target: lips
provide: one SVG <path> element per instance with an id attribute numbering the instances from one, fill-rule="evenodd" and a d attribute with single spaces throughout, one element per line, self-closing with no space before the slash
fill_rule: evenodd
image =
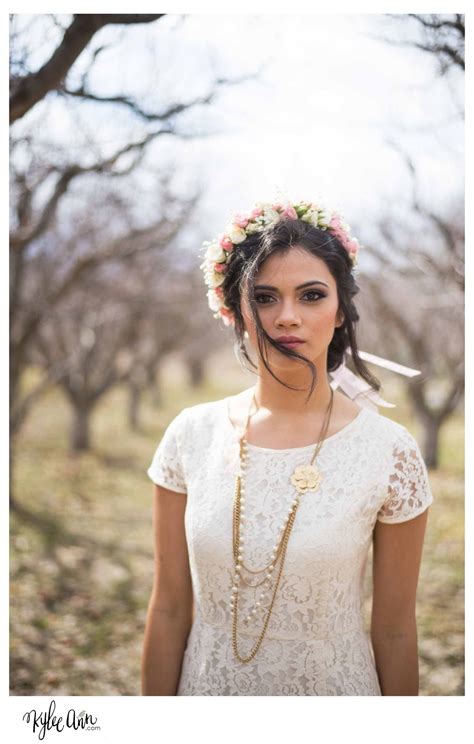
<path id="1" fill-rule="evenodd" d="M 293 336 L 283 336 L 276 339 L 278 342 L 283 344 L 289 348 L 295 348 L 305 342 L 303 340 Z"/>

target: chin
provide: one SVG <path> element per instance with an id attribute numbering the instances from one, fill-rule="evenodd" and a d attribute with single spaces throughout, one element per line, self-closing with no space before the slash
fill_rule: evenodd
<path id="1" fill-rule="evenodd" d="M 286 356 L 282 353 L 275 349 L 272 349 L 269 356 L 270 356 L 273 365 L 278 367 L 285 368 L 294 368 L 295 364 L 301 365 L 304 364 L 303 360 L 296 358 L 291 358 Z M 298 352 L 303 356 L 310 361 L 314 362 L 317 357 L 306 349 L 304 353 Z"/>

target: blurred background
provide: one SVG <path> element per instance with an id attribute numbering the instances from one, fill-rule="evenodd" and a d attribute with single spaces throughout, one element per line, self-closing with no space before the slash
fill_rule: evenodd
<path id="1" fill-rule="evenodd" d="M 223 230 L 231 215 L 275 196 L 278 188 L 294 200 L 322 198 L 341 211 L 362 245 L 359 266 L 360 349 L 423 371 L 411 380 L 371 367 L 382 383 L 382 396 L 397 406 L 378 410 L 408 427 L 421 444 L 433 490 L 418 595 L 420 695 L 464 695 L 464 16 L 459 14 L 401 15 L 14 15 L 10 15 L 10 330 L 11 695 L 139 695 L 143 631 L 153 572 L 151 513 L 153 487 L 145 472 L 166 425 L 183 407 L 235 393 L 253 384 L 255 376 L 239 368 L 230 331 L 211 317 L 200 265 L 201 243 Z M 369 622 L 371 569 L 366 580 L 366 618 Z"/>

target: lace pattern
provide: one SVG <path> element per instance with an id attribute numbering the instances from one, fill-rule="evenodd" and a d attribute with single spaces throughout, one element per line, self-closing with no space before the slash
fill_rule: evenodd
<path id="1" fill-rule="evenodd" d="M 160 443 L 155 452 L 154 456 L 147 473 L 151 480 L 156 484 L 181 493 L 186 493 L 187 489 L 186 484 L 186 477 L 183 469 L 181 452 L 183 447 L 185 418 L 187 409 L 183 409 L 171 422 L 165 431 Z"/>
<path id="2" fill-rule="evenodd" d="M 432 501 L 432 497 L 427 470 L 418 445 L 416 441 L 406 429 L 401 432 L 400 439 L 394 446 L 392 454 L 392 465 L 388 485 L 388 497 L 379 511 L 378 520 L 382 522 L 391 523 L 406 521 L 423 512 Z"/>
<path id="3" fill-rule="evenodd" d="M 362 610 L 364 574 L 376 520 L 394 523 L 411 519 L 429 506 L 433 500 L 425 467 L 416 441 L 404 427 L 365 407 L 347 427 L 326 439 L 317 461 L 323 477 L 319 491 L 303 494 L 289 541 L 282 577 L 269 625 L 261 647 L 253 660 L 245 665 L 233 658 L 229 601 L 233 571 L 232 540 L 232 513 L 235 478 L 238 468 L 238 437 L 227 415 L 227 399 L 186 408 L 171 422 L 156 451 L 148 472 L 151 479 L 169 489 L 187 493 L 185 524 L 195 604 L 195 618 L 185 650 L 177 695 L 381 695 L 370 640 L 364 630 Z M 254 570 L 267 564 L 279 528 L 294 496 L 289 477 L 297 464 L 307 464 L 315 445 L 277 451 L 249 445 L 246 473 L 246 519 L 244 561 Z M 263 624 L 263 615 L 247 630 L 240 621 L 238 632 L 239 651 L 245 654 L 252 648 Z M 251 610 L 260 589 L 248 589 L 239 594 L 239 618 Z"/>

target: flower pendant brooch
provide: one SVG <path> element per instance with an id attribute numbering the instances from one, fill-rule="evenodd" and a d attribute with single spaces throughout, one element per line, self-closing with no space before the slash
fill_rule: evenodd
<path id="1" fill-rule="evenodd" d="M 301 466 L 297 466 L 290 479 L 292 484 L 300 494 L 306 493 L 308 491 L 315 491 L 318 489 L 322 479 L 320 472 L 314 465 L 302 465 Z"/>

